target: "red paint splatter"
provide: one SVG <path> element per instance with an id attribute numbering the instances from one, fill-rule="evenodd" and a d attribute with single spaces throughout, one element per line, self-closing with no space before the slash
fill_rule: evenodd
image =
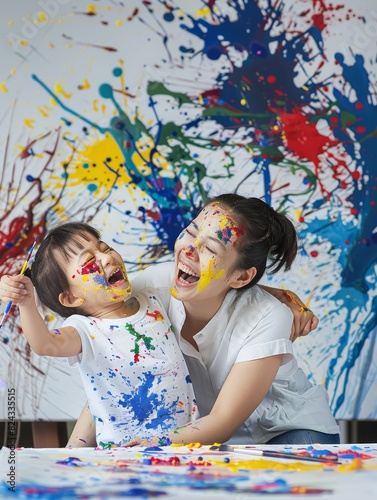
<path id="1" fill-rule="evenodd" d="M 127 17 L 127 20 L 130 21 L 138 14 L 139 10 L 138 8 L 135 8 L 131 15 Z"/>
<path id="2" fill-rule="evenodd" d="M 80 269 L 77 269 L 77 273 L 81 275 L 85 275 L 94 273 L 98 273 L 101 272 L 100 268 L 97 262 L 94 260 L 95 261 L 90 261 L 82 265 Z"/>
<path id="3" fill-rule="evenodd" d="M 151 317 L 156 321 L 160 321 L 164 320 L 164 318 L 160 311 L 156 310 L 152 312 L 147 311 L 146 314 L 146 315 Z"/>
<path id="4" fill-rule="evenodd" d="M 315 174 L 322 193 L 329 195 L 320 179 L 321 161 L 321 155 L 326 154 L 328 163 L 333 163 L 334 178 L 338 177 L 340 172 L 344 169 L 349 173 L 349 169 L 344 159 L 339 159 L 339 155 L 334 156 L 330 149 L 339 145 L 338 142 L 320 134 L 316 127 L 316 123 L 310 121 L 310 117 L 304 115 L 301 109 L 297 107 L 290 114 L 279 109 L 279 114 L 285 134 L 286 147 L 293 153 L 301 159 L 305 158 L 313 163 L 315 167 Z"/>

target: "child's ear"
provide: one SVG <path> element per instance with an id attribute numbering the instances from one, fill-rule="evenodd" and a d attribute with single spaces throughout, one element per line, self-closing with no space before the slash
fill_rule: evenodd
<path id="1" fill-rule="evenodd" d="M 84 300 L 83 298 L 74 296 L 68 292 L 69 293 L 63 293 L 63 292 L 59 294 L 59 301 L 63 306 L 68 307 L 76 308 L 81 306 L 83 304 Z"/>
<path id="2" fill-rule="evenodd" d="M 233 277 L 229 284 L 233 288 L 241 288 L 247 285 L 255 276 L 257 272 L 255 267 L 251 267 L 251 268 L 241 271 L 235 272 Z"/>

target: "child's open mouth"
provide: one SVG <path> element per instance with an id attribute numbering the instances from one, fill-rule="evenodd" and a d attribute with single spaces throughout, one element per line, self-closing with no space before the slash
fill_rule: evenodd
<path id="1" fill-rule="evenodd" d="M 107 279 L 108 284 L 112 287 L 115 287 L 120 285 L 124 283 L 125 279 L 124 280 L 124 275 L 121 269 L 118 269 L 110 275 Z"/>

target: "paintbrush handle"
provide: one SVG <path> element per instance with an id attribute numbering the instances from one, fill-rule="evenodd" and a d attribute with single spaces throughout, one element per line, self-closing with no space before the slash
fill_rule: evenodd
<path id="1" fill-rule="evenodd" d="M 279 452 L 277 451 L 250 449 L 244 449 L 234 448 L 234 452 L 235 451 L 253 454 L 259 456 L 264 456 L 278 458 L 299 460 L 316 462 L 327 463 L 337 463 L 337 457 L 330 458 L 316 457 L 306 455 L 302 455 L 297 453 Z"/>
<path id="2" fill-rule="evenodd" d="M 315 462 L 328 463 L 326 464 L 332 463 L 336 465 L 338 460 L 337 456 L 328 459 L 326 458 L 308 456 L 295 453 L 279 452 L 277 451 L 263 450 L 251 448 L 239 448 L 224 444 L 218 446 L 215 445 L 210 448 L 212 450 L 225 451 L 249 455 L 258 456 L 262 456 L 294 460 L 299 460 Z"/>
<path id="3" fill-rule="evenodd" d="M 3 313 L 3 315 L 0 322 L 0 328 L 2 327 L 9 312 L 12 306 L 12 301 L 9 301 L 7 304 Z"/>
<path id="4" fill-rule="evenodd" d="M 292 459 L 307 461 L 317 462 L 328 463 L 335 463 L 337 462 L 333 459 L 329 459 L 318 457 L 307 456 L 307 455 L 296 454 L 277 452 L 270 451 L 266 450 L 267 451 L 263 451 L 263 456 L 273 457 L 277 458 Z"/>

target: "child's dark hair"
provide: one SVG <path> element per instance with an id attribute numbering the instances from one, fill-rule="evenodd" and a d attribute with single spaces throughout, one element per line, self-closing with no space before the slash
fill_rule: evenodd
<path id="1" fill-rule="evenodd" d="M 289 271 L 297 253 L 297 234 L 293 223 L 284 215 L 278 212 L 258 198 L 246 198 L 240 195 L 231 193 L 217 196 L 206 201 L 205 206 L 215 203 L 219 203 L 224 207 L 229 209 L 237 223 L 243 230 L 237 245 L 237 250 L 239 258 L 236 268 L 243 270 L 255 267 L 257 271 L 256 275 L 250 283 L 242 288 L 250 288 L 260 280 L 267 268 L 270 274 L 274 274 L 282 268 Z M 269 259 L 269 265 L 266 264 Z"/>
<path id="2" fill-rule="evenodd" d="M 59 293 L 69 293 L 69 285 L 64 268 L 57 258 L 60 257 L 67 261 L 72 255 L 76 255 L 78 251 L 83 248 L 80 239 L 88 240 L 88 234 L 89 234 L 100 240 L 100 233 L 93 227 L 85 223 L 79 222 L 68 222 L 60 225 L 50 230 L 41 243 L 35 255 L 29 275 L 32 281 L 41 304 L 64 318 L 80 312 L 78 308 L 72 308 L 63 306 L 59 300 Z"/>

